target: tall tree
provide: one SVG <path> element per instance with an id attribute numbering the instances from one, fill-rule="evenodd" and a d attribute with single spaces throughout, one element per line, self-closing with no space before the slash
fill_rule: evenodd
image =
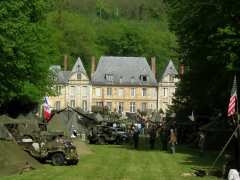
<path id="1" fill-rule="evenodd" d="M 169 4 L 169 9 L 171 28 L 176 32 L 180 47 L 179 51 L 184 62 L 188 70 L 185 74 L 179 86 L 177 93 L 177 97 L 175 101 L 175 109 L 183 109 L 187 110 L 194 109 L 199 114 L 207 114 L 212 115 L 213 112 L 217 111 L 226 113 L 228 100 L 233 76 L 236 72 L 238 75 L 240 68 L 240 30 L 240 1 L 228 0 L 186 0 L 182 1 L 174 0 L 167 0 Z"/>
<path id="2" fill-rule="evenodd" d="M 48 71 L 50 60 L 53 57 L 54 51 L 50 41 L 49 34 L 43 22 L 48 8 L 50 1 L 46 0 L 2 0 L 0 3 L 0 77 L 0 108 L 1 112 L 6 112 L 10 104 L 15 105 L 19 103 L 26 104 L 30 102 L 37 102 L 44 94 L 47 90 L 48 80 Z"/>

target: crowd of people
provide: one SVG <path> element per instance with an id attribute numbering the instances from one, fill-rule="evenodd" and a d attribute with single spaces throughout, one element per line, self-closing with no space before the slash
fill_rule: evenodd
<path id="1" fill-rule="evenodd" d="M 128 127 L 128 131 L 131 137 L 135 149 L 138 149 L 140 136 L 145 138 L 144 142 L 146 145 L 146 138 L 150 149 L 155 149 L 156 147 L 160 148 L 165 151 L 169 151 L 173 154 L 177 153 L 176 152 L 176 146 L 178 142 L 177 137 L 177 131 L 176 122 L 171 125 L 167 125 L 163 123 L 157 122 L 148 121 L 140 119 L 141 120 L 134 123 L 133 123 Z M 205 143 L 205 135 L 203 132 L 199 132 L 198 136 L 196 137 L 197 145 L 199 149 L 200 155 L 204 155 Z"/>
<path id="2" fill-rule="evenodd" d="M 169 149 L 174 155 L 175 151 L 175 147 L 177 143 L 177 131 L 175 127 L 173 126 L 170 128 L 166 128 L 164 125 L 155 123 L 151 122 L 153 123 L 143 124 L 145 123 L 136 123 L 131 125 L 129 129 L 129 134 L 131 135 L 133 143 L 134 148 L 137 149 L 138 149 L 139 145 L 139 136 L 142 135 L 148 139 L 149 141 L 149 145 L 150 149 L 155 149 L 155 147 L 159 142 L 161 143 L 157 145 L 162 147 L 160 148 L 163 150 L 167 150 Z"/>

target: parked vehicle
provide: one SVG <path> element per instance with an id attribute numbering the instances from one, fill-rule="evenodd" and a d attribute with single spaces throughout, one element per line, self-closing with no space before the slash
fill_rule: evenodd
<path id="1" fill-rule="evenodd" d="M 128 140 L 128 136 L 126 132 L 119 128 L 115 127 L 113 127 L 105 125 L 96 125 L 95 127 L 91 129 L 89 134 L 88 137 L 89 143 L 94 144 L 122 144 Z"/>
<path id="2" fill-rule="evenodd" d="M 79 157 L 77 153 L 76 148 L 72 143 L 71 139 L 66 138 L 62 132 L 53 132 L 41 131 L 36 128 L 31 128 L 31 125 L 23 121 L 13 122 L 4 123 L 5 126 L 19 145 L 32 156 L 42 162 L 50 162 L 54 165 L 77 164 L 79 160 Z"/>

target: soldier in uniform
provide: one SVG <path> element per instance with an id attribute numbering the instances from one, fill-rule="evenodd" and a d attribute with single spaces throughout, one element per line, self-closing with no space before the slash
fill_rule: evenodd
<path id="1" fill-rule="evenodd" d="M 136 126 L 132 126 L 133 130 L 132 128 L 133 134 L 134 148 L 137 149 L 138 148 L 139 138 L 139 132 L 140 134 L 138 127 Z"/>
<path id="2" fill-rule="evenodd" d="M 174 129 L 170 129 L 170 140 L 169 141 L 170 149 L 173 155 L 174 153 L 175 155 L 175 146 L 177 142 L 176 133 L 175 135 Z"/>
<path id="3" fill-rule="evenodd" d="M 156 136 L 156 127 L 153 125 L 152 124 L 149 132 L 150 139 L 149 140 L 150 145 L 150 149 L 154 149 Z"/>
<path id="4" fill-rule="evenodd" d="M 168 140 L 168 137 L 167 132 L 165 127 L 163 126 L 161 130 L 160 131 L 160 138 L 161 142 L 162 150 L 167 151 L 168 142 L 167 138 Z"/>

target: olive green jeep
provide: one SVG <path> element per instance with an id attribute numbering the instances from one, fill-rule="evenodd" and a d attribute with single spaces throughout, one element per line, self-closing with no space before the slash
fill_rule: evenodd
<path id="1" fill-rule="evenodd" d="M 16 142 L 27 152 L 32 156 L 37 159 L 41 162 L 50 162 L 54 165 L 62 165 L 66 164 L 73 165 L 78 163 L 79 159 L 77 152 L 75 147 L 70 139 L 64 136 L 63 132 L 53 132 L 41 131 L 37 128 L 33 128 L 33 126 L 23 121 L 16 122 L 12 122 L 4 123 L 5 126 L 11 134 Z"/>

